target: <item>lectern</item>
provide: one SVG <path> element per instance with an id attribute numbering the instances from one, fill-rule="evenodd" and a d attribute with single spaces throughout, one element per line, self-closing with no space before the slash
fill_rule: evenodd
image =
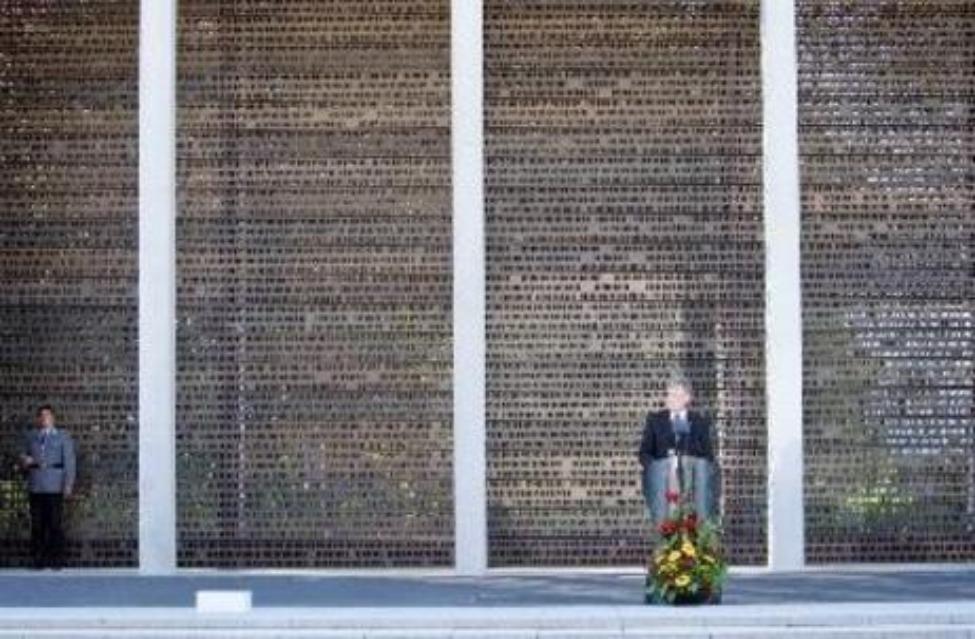
<path id="1" fill-rule="evenodd" d="M 661 521 L 676 508 L 677 504 L 668 503 L 667 492 L 674 491 L 682 496 L 681 501 L 693 506 L 699 517 L 713 519 L 717 518 L 719 510 L 718 505 L 720 489 L 720 474 L 714 461 L 700 457 L 685 455 L 672 454 L 667 457 L 655 460 L 644 468 L 643 485 L 644 498 L 651 520 L 656 523 Z"/>

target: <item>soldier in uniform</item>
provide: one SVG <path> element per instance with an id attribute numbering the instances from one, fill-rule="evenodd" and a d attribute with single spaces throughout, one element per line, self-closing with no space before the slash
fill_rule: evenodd
<path id="1" fill-rule="evenodd" d="M 67 432 L 55 426 L 55 411 L 49 404 L 37 409 L 35 426 L 25 439 L 19 465 L 27 477 L 31 520 L 31 549 L 34 567 L 60 569 L 64 561 L 64 537 L 62 527 L 63 501 L 72 495 L 75 479 L 76 460 L 74 442 Z"/>

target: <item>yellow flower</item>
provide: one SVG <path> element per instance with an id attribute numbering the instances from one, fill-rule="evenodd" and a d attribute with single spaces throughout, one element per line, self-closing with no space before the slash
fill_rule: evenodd
<path id="1" fill-rule="evenodd" d="M 658 554 L 655 558 L 654 560 L 655 564 L 659 565 L 663 563 L 667 555 L 663 554 Z"/>
<path id="2" fill-rule="evenodd" d="M 693 545 L 689 542 L 684 542 L 681 548 L 682 553 L 689 557 L 693 557 L 696 555 L 696 551 Z"/>
<path id="3" fill-rule="evenodd" d="M 670 552 L 667 558 L 670 562 L 674 562 L 678 561 L 681 557 L 681 551 L 675 550 Z"/>
<path id="4" fill-rule="evenodd" d="M 711 556 L 706 554 L 701 556 L 701 558 L 703 562 L 708 563 L 713 563 L 715 559 Z"/>
<path id="5" fill-rule="evenodd" d="M 690 583 L 691 579 L 689 575 L 685 574 L 682 574 L 677 577 L 675 581 L 675 585 L 679 587 L 685 587 Z"/>

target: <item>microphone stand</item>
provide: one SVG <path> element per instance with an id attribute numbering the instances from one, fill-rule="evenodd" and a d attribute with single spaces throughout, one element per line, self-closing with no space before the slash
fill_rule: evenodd
<path id="1" fill-rule="evenodd" d="M 674 424 L 675 444 L 675 450 L 677 458 L 677 485 L 678 491 L 681 496 L 681 501 L 685 501 L 687 497 L 685 494 L 685 478 L 683 460 L 687 439 L 690 433 L 689 415 L 682 424 L 682 428 L 678 429 Z"/>
<path id="2" fill-rule="evenodd" d="M 682 447 L 684 436 L 679 433 L 675 433 L 677 462 L 677 478 L 678 492 L 682 501 L 686 501 L 686 496 L 684 492 L 684 485 L 683 452 Z"/>

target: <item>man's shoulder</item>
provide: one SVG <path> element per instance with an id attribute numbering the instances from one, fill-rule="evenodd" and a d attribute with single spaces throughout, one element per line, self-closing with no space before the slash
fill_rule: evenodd
<path id="1" fill-rule="evenodd" d="M 654 422 L 662 421 L 666 419 L 669 420 L 669 412 L 665 409 L 653 409 L 647 412 L 646 417 L 647 421 Z"/>
<path id="2" fill-rule="evenodd" d="M 703 425 L 710 424 L 711 420 L 710 412 L 699 409 L 688 411 L 689 418 L 692 423 L 698 423 Z"/>

